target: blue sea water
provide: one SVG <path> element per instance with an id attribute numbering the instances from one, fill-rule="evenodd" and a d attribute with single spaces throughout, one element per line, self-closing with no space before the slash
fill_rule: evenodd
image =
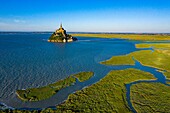
<path id="1" fill-rule="evenodd" d="M 17 108 L 26 107 L 30 108 L 35 107 L 35 108 L 40 107 L 46 107 L 49 105 L 58 104 L 54 102 L 52 104 L 48 103 L 42 106 L 38 105 L 37 106 L 33 104 L 20 101 L 16 96 L 15 91 L 18 89 L 24 89 L 32 87 L 38 87 L 46 85 L 57 81 L 58 80 L 63 79 L 67 77 L 71 74 L 83 71 L 94 71 L 96 78 L 94 81 L 95 82 L 102 78 L 111 68 L 107 67 L 103 65 L 99 64 L 99 62 L 107 59 L 114 55 L 118 55 L 127 54 L 131 52 L 136 50 L 134 43 L 137 43 L 124 40 L 116 39 L 89 38 L 77 37 L 78 41 L 70 43 L 52 43 L 46 42 L 50 35 L 49 33 L 1 33 L 0 36 L 0 102 L 4 103 L 9 106 Z M 68 95 L 62 95 L 66 99 Z M 89 84 L 85 84 L 84 87 Z"/>
<path id="2" fill-rule="evenodd" d="M 119 39 L 89 38 L 91 37 L 77 37 L 79 40 L 71 43 L 52 43 L 46 42 L 50 35 L 50 33 L 1 33 L 0 36 L 0 103 L 4 103 L 9 106 L 16 108 L 44 108 L 57 105 L 67 99 L 68 95 L 76 91 L 95 83 L 105 76 L 110 70 L 115 70 L 128 68 L 130 66 L 107 66 L 99 64 L 99 62 L 108 59 L 112 56 L 117 55 L 124 55 L 139 49 L 134 48 L 136 43 L 142 43 L 137 41 L 131 41 Z M 15 93 L 17 89 L 24 89 L 34 87 L 40 87 L 57 81 L 65 78 L 72 74 L 77 73 L 82 71 L 92 71 L 96 74 L 89 81 L 82 83 L 78 82 L 74 85 L 64 89 L 60 91 L 55 95 L 49 99 L 37 102 L 24 102 L 19 99 L 18 98 Z"/>

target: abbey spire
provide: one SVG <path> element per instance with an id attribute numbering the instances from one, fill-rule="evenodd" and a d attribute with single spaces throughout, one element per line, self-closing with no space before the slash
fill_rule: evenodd
<path id="1" fill-rule="evenodd" d="M 60 25 L 60 28 L 62 28 L 62 22 Z"/>

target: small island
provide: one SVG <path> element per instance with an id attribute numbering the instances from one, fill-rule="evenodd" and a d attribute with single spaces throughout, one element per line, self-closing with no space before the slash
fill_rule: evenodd
<path id="1" fill-rule="evenodd" d="M 62 26 L 62 24 L 61 24 L 59 29 L 56 30 L 50 37 L 48 41 L 49 42 L 65 42 L 63 43 L 68 42 L 72 42 L 77 40 L 77 38 L 73 37 L 70 35 L 66 33 L 66 31 Z"/>
<path id="2" fill-rule="evenodd" d="M 76 79 L 80 82 L 84 82 L 88 80 L 92 77 L 93 77 L 94 73 L 92 72 L 81 72 L 77 73 L 66 78 L 58 81 L 54 83 L 41 87 L 35 88 L 31 88 L 19 90 L 16 91 L 16 94 L 19 98 L 20 99 L 24 101 L 38 101 L 47 99 L 54 95 L 59 91 L 60 91 L 60 90 L 75 84 L 76 83 Z"/>

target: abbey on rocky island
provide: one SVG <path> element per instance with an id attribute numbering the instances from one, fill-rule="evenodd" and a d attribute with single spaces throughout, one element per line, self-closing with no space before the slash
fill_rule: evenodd
<path id="1" fill-rule="evenodd" d="M 63 29 L 65 28 L 62 27 L 62 24 L 61 24 L 59 29 L 56 30 L 50 37 L 48 41 L 49 42 L 70 42 L 78 40 L 76 39 L 78 38 L 73 37 L 65 32 L 67 31 Z"/>

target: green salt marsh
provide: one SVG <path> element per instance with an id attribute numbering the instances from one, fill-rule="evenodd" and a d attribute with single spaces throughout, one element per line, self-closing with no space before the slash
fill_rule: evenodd
<path id="1" fill-rule="evenodd" d="M 68 99 L 62 104 L 57 106 L 57 112 L 103 112 L 122 112 L 126 113 L 131 112 L 131 111 L 128 106 L 126 99 L 126 89 L 125 84 L 139 80 L 148 80 L 155 79 L 152 74 L 142 71 L 135 69 L 125 69 L 127 70 L 112 71 L 106 75 L 103 79 L 89 87 L 82 90 L 76 92 L 76 93 L 69 95 Z"/>
<path id="2" fill-rule="evenodd" d="M 170 87 L 166 85 L 159 83 L 138 83 L 140 84 L 135 84 L 131 86 L 131 101 L 134 107 L 137 112 L 138 113 L 154 113 L 158 112 L 167 113 L 170 111 Z"/>
<path id="3" fill-rule="evenodd" d="M 55 83 L 47 85 L 47 86 L 35 88 L 30 88 L 23 90 L 17 90 L 16 93 L 19 98 L 24 101 L 38 101 L 46 99 L 52 96 L 58 92 L 60 90 L 69 86 L 70 86 L 76 82 L 76 78 L 82 82 L 89 79 L 93 76 L 93 72 L 81 72 L 73 75 L 71 75 L 65 79 L 58 81 Z"/>

